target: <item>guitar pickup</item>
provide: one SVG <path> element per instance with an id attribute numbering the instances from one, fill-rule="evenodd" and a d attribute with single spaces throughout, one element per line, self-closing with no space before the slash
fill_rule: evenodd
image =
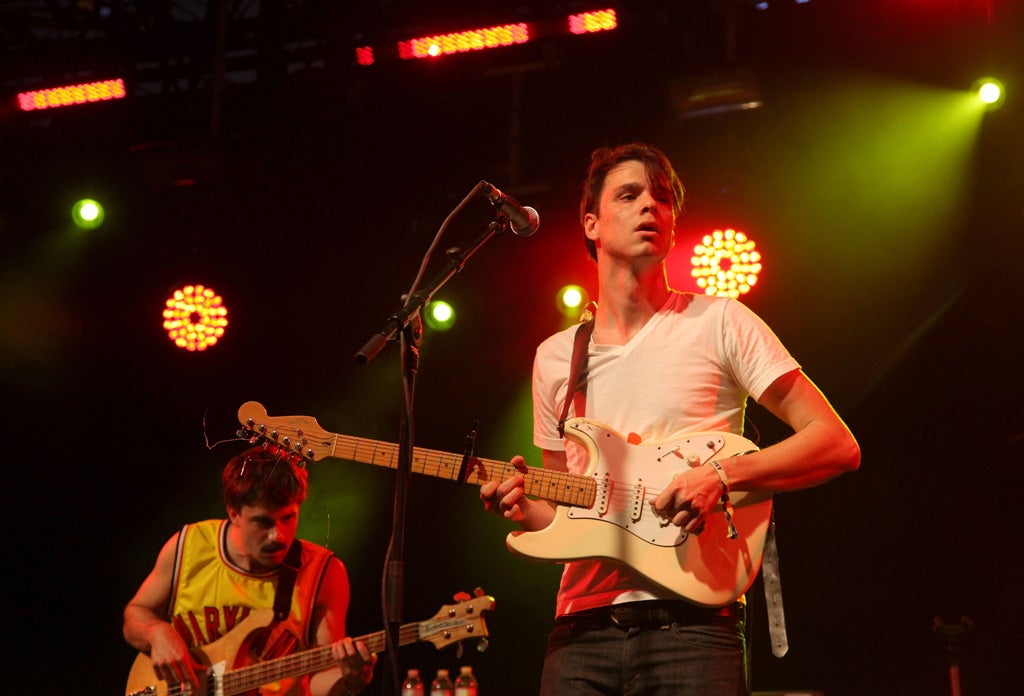
<path id="1" fill-rule="evenodd" d="M 603 479 L 598 485 L 595 503 L 595 511 L 601 516 L 605 516 L 608 512 L 612 491 L 614 487 L 614 482 L 606 472 Z"/>
<path id="2" fill-rule="evenodd" d="M 646 498 L 646 487 L 640 479 L 637 483 L 631 486 L 632 492 L 629 498 L 629 514 L 630 518 L 634 523 L 640 520 L 643 510 L 644 502 Z"/>

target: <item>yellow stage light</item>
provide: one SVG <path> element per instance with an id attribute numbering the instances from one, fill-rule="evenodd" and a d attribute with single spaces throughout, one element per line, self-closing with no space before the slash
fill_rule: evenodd
<path id="1" fill-rule="evenodd" d="M 163 312 L 163 327 L 168 333 L 168 337 L 180 348 L 190 351 L 202 351 L 216 344 L 224 334 L 228 323 L 227 312 L 221 297 L 210 288 L 198 284 L 184 286 L 166 300 L 166 306 Z"/>
<path id="2" fill-rule="evenodd" d="M 755 243 L 743 232 L 729 228 L 724 230 L 716 229 L 711 234 L 703 236 L 702 242 L 695 245 L 691 273 L 697 284 L 706 294 L 736 298 L 749 292 L 756 283 L 762 268 L 761 255 L 755 248 Z"/>
<path id="3" fill-rule="evenodd" d="M 982 102 L 987 105 L 987 109 L 995 109 L 1002 105 L 1005 98 L 1005 89 L 1000 81 L 991 77 L 984 77 L 974 82 L 973 88 Z"/>

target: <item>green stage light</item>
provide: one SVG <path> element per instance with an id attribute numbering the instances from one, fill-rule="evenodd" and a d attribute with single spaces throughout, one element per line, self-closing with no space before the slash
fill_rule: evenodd
<path id="1" fill-rule="evenodd" d="M 83 199 L 76 202 L 72 208 L 71 216 L 74 224 L 81 229 L 89 230 L 97 228 L 102 225 L 105 215 L 103 207 L 97 201 L 90 199 Z"/>
<path id="2" fill-rule="evenodd" d="M 429 304 L 425 316 L 425 320 L 429 328 L 439 331 L 446 331 L 452 328 L 455 322 L 455 313 L 453 307 L 445 301 L 434 301 Z"/>

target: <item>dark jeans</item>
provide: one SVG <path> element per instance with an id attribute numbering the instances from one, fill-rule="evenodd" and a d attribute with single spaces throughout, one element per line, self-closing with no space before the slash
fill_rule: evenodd
<path id="1" fill-rule="evenodd" d="M 605 608 L 559 618 L 549 637 L 540 690 L 542 696 L 618 695 L 628 696 L 744 696 L 749 693 L 745 665 L 745 646 L 743 607 L 735 606 L 716 611 L 696 608 L 681 602 L 641 602 L 628 606 L 622 611 Z M 645 607 L 638 613 L 629 607 Z M 644 605 L 658 608 L 653 612 Z"/>

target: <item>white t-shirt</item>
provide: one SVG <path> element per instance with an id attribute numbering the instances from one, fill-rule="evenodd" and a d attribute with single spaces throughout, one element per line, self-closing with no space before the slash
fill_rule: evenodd
<path id="1" fill-rule="evenodd" d="M 739 301 L 674 291 L 666 303 L 630 341 L 622 346 L 590 343 L 585 398 L 577 395 L 567 417 L 585 417 L 599 421 L 624 435 L 637 435 L 641 441 L 664 440 L 683 433 L 712 430 L 741 434 L 747 395 L 758 398 L 778 377 L 800 367 L 766 324 Z M 576 326 L 549 337 L 537 349 L 533 373 L 534 443 L 542 449 L 566 451 L 569 472 L 582 475 L 588 467 L 586 448 L 558 436 L 557 426 L 566 394 Z M 622 565 L 598 560 L 567 563 L 563 573 L 555 614 L 560 615 L 633 599 L 675 597 Z"/>

